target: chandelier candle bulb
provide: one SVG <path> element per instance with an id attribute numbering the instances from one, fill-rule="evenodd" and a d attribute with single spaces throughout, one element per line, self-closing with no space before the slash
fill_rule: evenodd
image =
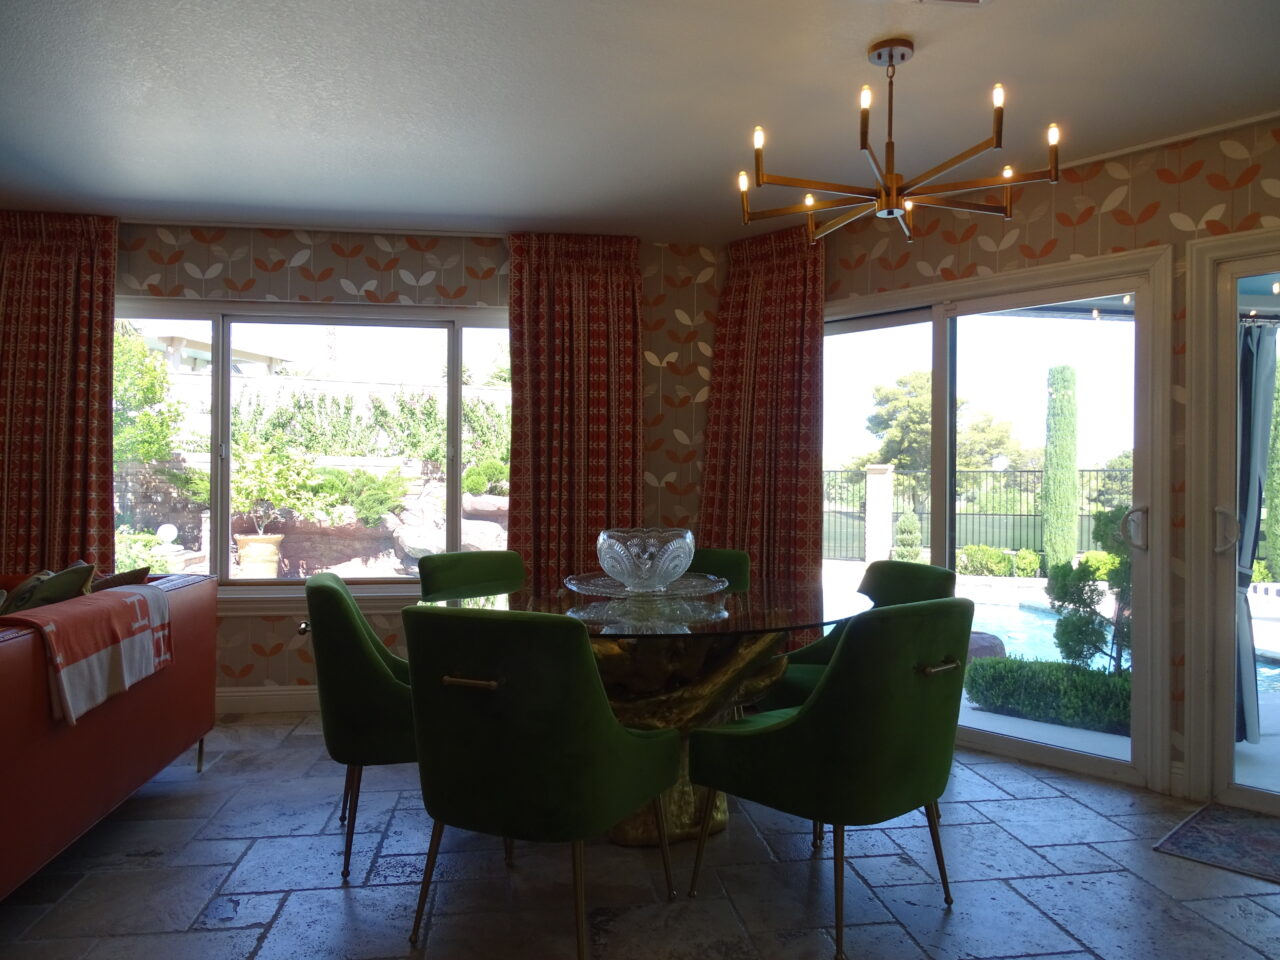
<path id="1" fill-rule="evenodd" d="M 753 135 L 753 140 L 755 167 L 755 174 L 756 186 L 760 187 L 764 186 L 765 177 L 763 159 L 764 132 L 762 126 L 756 126 Z"/>
<path id="2" fill-rule="evenodd" d="M 1002 84 L 996 83 L 992 91 L 992 98 L 994 110 L 993 117 L 993 131 L 992 136 L 994 149 L 1002 149 L 1002 138 L 1004 107 L 1004 89 Z"/>
<path id="3" fill-rule="evenodd" d="M 1060 132 L 1056 123 L 1050 123 L 1047 132 L 1047 138 L 1049 146 L 1049 181 L 1056 183 L 1059 178 L 1058 146 L 1060 137 Z"/>
<path id="4" fill-rule="evenodd" d="M 860 150 L 868 150 L 869 140 L 869 112 L 872 96 L 870 85 L 863 85 L 860 95 Z"/>
<path id="5" fill-rule="evenodd" d="M 748 189 L 749 183 L 746 171 L 740 171 L 738 178 L 738 184 L 741 200 L 743 224 L 748 225 L 750 221 L 750 217 L 748 197 Z"/>

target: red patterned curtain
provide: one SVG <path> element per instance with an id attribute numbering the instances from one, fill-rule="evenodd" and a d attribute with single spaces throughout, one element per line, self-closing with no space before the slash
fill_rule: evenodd
<path id="1" fill-rule="evenodd" d="M 749 551 L 753 572 L 768 580 L 815 584 L 820 579 L 822 524 L 821 482 L 824 259 L 822 244 L 810 245 L 803 226 L 737 242 L 729 246 L 729 268 L 717 323 L 712 389 L 708 410 L 703 494 L 698 542 Z"/>
<path id="2" fill-rule="evenodd" d="M 637 238 L 572 235 L 520 234 L 510 236 L 510 323 L 512 370 L 512 424 L 509 547 L 521 553 L 530 569 L 530 587 L 539 592 L 555 591 L 568 574 L 598 570 L 595 541 L 601 528 L 637 525 L 642 517 L 642 451 L 640 377 L 640 312 L 641 282 Z"/>
<path id="3" fill-rule="evenodd" d="M 0 432 L 0 572 L 29 573 L 41 569 L 59 569 L 80 558 L 108 571 L 113 568 L 112 355 L 117 220 L 107 217 L 0 211 Z"/>

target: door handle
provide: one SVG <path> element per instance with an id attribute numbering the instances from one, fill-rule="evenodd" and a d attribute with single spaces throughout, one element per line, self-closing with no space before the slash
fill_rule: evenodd
<path id="1" fill-rule="evenodd" d="M 1148 550 L 1147 525 L 1149 511 L 1147 507 L 1135 506 L 1126 511 L 1122 517 L 1118 527 L 1118 533 L 1125 544 L 1132 548 L 1144 551 Z M 1131 533 L 1133 518 L 1140 515 L 1142 519 L 1141 526 L 1141 536 L 1135 540 Z"/>
<path id="2" fill-rule="evenodd" d="M 1214 508 L 1216 524 L 1214 549 L 1216 553 L 1223 554 L 1233 549 L 1238 542 L 1240 533 L 1240 523 L 1233 508 L 1219 506 Z"/>

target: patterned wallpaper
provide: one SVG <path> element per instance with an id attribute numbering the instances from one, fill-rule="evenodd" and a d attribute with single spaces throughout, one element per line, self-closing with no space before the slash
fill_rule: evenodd
<path id="1" fill-rule="evenodd" d="M 1016 191 L 1013 220 L 941 211 L 917 217 L 917 240 L 908 246 L 896 225 L 869 218 L 838 231 L 826 240 L 828 300 L 1010 271 L 1166 243 L 1174 246 L 1173 385 L 1171 486 L 1174 558 L 1182 559 L 1185 409 L 1179 388 L 1186 385 L 1185 242 L 1194 238 L 1280 225 L 1280 122 L 1272 120 L 1065 170 L 1058 185 L 1035 184 Z M 194 228 L 122 225 L 119 293 L 154 297 L 472 305 L 506 304 L 507 247 L 500 239 L 229 228 Z M 646 522 L 697 527 L 706 406 L 710 391 L 719 295 L 725 277 L 724 251 L 702 245 L 668 243 L 641 246 L 645 316 L 644 382 Z M 305 638 L 296 635 L 297 616 L 229 617 L 219 626 L 220 682 L 226 686 L 303 685 L 314 679 Z M 1175 729 L 1181 729 L 1183 634 L 1180 609 L 1172 611 Z M 376 613 L 370 618 L 381 636 L 398 645 L 398 615 Z M 1175 572 L 1172 596 L 1183 596 L 1185 586 Z"/>

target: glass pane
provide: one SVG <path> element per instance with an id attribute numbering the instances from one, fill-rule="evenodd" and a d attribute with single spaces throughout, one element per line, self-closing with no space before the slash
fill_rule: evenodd
<path id="1" fill-rule="evenodd" d="M 209 486 L 211 407 L 213 372 L 211 365 L 211 322 L 202 320 L 117 320 L 114 335 L 113 426 L 115 518 L 115 567 L 118 572 L 149 565 L 153 573 L 170 572 L 209 573 L 210 567 Z"/>
<path id="2" fill-rule="evenodd" d="M 1237 550 L 1237 601 L 1234 781 L 1248 787 L 1280 793 L 1280 581 L 1280 467 L 1280 403 L 1276 403 L 1275 364 L 1276 323 L 1280 323 L 1280 273 L 1239 278 L 1237 285 L 1240 387 L 1238 443 L 1240 541 Z"/>
<path id="3" fill-rule="evenodd" d="M 231 323 L 231 458 L 230 475 L 232 579 L 295 579 L 330 570 L 345 579 L 417 577 L 417 556 L 445 550 L 446 518 L 447 331 L 443 329 L 349 323 L 244 322 Z"/>
<path id="4" fill-rule="evenodd" d="M 824 340 L 824 524 L 823 547 L 825 584 L 856 590 L 867 562 L 888 557 L 930 563 L 930 472 L 932 331 L 928 322 L 829 334 Z"/>
<path id="5" fill-rule="evenodd" d="M 1131 596 L 1129 550 L 1116 534 L 1132 500 L 1135 336 L 1132 294 L 957 318 L 956 342 L 956 548 L 957 594 L 975 600 L 974 637 L 961 722 L 976 728 L 1124 760 L 1130 757 Z"/>
<path id="6" fill-rule="evenodd" d="M 509 483 L 511 417 L 511 368 L 508 329 L 462 328 L 462 432 L 461 455 L 462 508 L 461 545 L 464 550 L 506 550 Z"/>

